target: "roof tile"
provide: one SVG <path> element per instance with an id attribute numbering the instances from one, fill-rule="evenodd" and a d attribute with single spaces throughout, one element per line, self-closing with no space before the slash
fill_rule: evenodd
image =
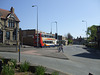
<path id="1" fill-rule="evenodd" d="M 7 17 L 10 13 L 11 15 L 11 12 L 7 10 L 3 9 L 0 8 L 0 14 L 1 18 L 6 19 L 7 19 Z M 14 12 L 14 16 L 16 19 L 16 21 L 20 21 L 16 15 Z"/>

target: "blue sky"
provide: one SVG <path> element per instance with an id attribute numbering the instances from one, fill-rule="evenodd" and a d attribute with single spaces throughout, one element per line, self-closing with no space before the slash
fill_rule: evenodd
<path id="1" fill-rule="evenodd" d="M 65 35 L 68 33 L 69 33 L 74 37 L 80 36 L 85 37 L 86 35 L 85 36 L 86 27 L 86 23 L 81 21 L 83 20 L 87 21 L 87 25 L 88 27 L 92 25 L 100 25 L 100 0 L 0 0 L 0 8 L 8 10 L 10 10 L 11 7 L 14 7 L 16 15 L 17 15 L 20 20 L 20 28 L 25 29 L 36 29 L 37 25 L 37 24 L 36 20 L 37 22 L 36 12 L 37 14 L 36 9 L 37 11 L 36 7 L 32 8 L 32 5 L 37 5 L 38 7 L 39 14 L 38 12 L 39 20 L 39 30 L 46 32 L 50 32 L 51 30 L 51 24 L 52 23 L 52 27 L 53 27 L 52 30 L 54 34 L 56 31 L 56 26 L 54 22 L 53 24 L 52 22 L 56 21 L 57 21 L 58 28 L 58 32 L 59 34 L 64 36 Z"/>

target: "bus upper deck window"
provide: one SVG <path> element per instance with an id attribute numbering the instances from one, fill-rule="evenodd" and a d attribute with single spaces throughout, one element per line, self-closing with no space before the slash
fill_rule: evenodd
<path id="1" fill-rule="evenodd" d="M 46 37 L 46 35 L 43 36 Z"/>
<path id="2" fill-rule="evenodd" d="M 44 37 L 44 35 L 42 33 L 42 37 Z"/>

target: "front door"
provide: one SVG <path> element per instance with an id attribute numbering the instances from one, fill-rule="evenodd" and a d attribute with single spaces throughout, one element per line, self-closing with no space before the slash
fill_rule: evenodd
<path id="1" fill-rule="evenodd" d="M 3 33 L 0 29 L 0 43 L 4 42 L 3 41 Z"/>

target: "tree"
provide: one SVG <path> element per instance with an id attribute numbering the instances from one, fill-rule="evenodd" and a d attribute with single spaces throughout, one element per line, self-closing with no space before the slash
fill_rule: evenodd
<path id="1" fill-rule="evenodd" d="M 69 32 L 67 35 L 67 39 L 68 39 L 72 40 L 73 38 L 73 37 Z"/>
<path id="2" fill-rule="evenodd" d="M 73 37 L 70 33 L 69 33 L 65 36 L 68 41 L 68 44 L 74 42 L 72 41 Z"/>
<path id="3" fill-rule="evenodd" d="M 97 35 L 97 26 L 95 25 L 90 26 L 92 27 L 88 27 L 87 31 L 87 35 L 89 35 L 88 41 L 96 41 Z"/>

